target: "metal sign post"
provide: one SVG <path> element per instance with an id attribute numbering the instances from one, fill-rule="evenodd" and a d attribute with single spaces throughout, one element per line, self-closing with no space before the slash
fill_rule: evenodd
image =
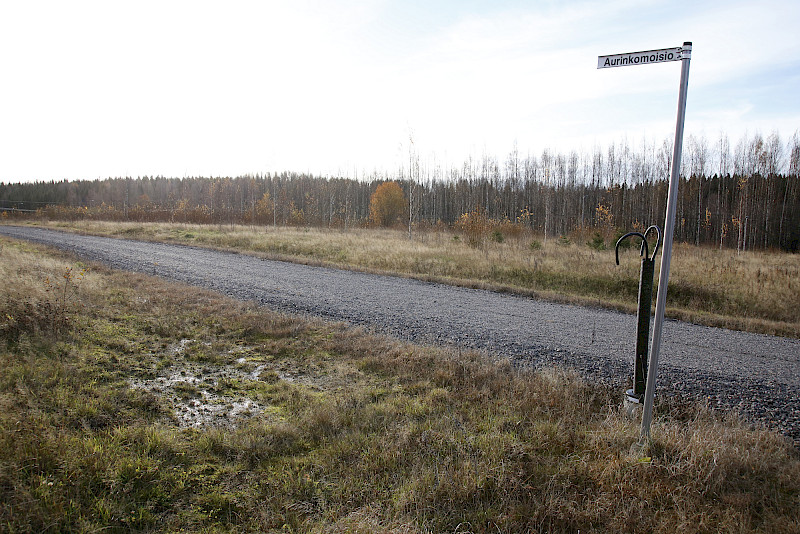
<path id="1" fill-rule="evenodd" d="M 682 61 L 682 66 L 678 104 L 676 129 L 664 229 L 665 230 L 655 313 L 642 419 L 641 436 L 646 439 L 650 434 L 657 371 L 664 317 L 674 231 L 678 186 L 682 151 L 689 68 L 691 56 L 692 42 L 685 42 L 682 47 L 642 52 L 604 56 L 598 56 L 598 69 L 634 65 L 673 61 Z"/>

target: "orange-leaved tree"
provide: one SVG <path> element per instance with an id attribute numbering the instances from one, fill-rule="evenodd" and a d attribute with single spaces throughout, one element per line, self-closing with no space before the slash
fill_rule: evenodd
<path id="1" fill-rule="evenodd" d="M 398 183 L 393 181 L 380 184 L 370 198 L 370 215 L 371 219 L 374 223 L 384 227 L 388 227 L 396 223 L 400 217 L 404 215 L 406 208 L 406 197 Z"/>

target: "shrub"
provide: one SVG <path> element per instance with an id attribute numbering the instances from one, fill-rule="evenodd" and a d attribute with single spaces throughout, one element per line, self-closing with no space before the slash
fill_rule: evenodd
<path id="1" fill-rule="evenodd" d="M 379 185 L 371 196 L 370 203 L 370 217 L 374 224 L 384 227 L 389 227 L 396 223 L 401 216 L 405 213 L 406 205 L 406 198 L 400 186 L 397 182 L 386 182 Z"/>
<path id="2" fill-rule="evenodd" d="M 600 232 L 595 232 L 593 235 L 591 240 L 586 243 L 588 247 L 598 250 L 606 250 L 605 240 L 603 236 Z"/>
<path id="3" fill-rule="evenodd" d="M 6 297 L 4 305 L 0 306 L 0 337 L 8 343 L 17 343 L 23 333 L 28 335 L 43 334 L 57 337 L 67 332 L 71 327 L 75 316 L 80 310 L 80 302 L 77 294 L 79 286 L 88 271 L 84 269 L 77 272 L 71 267 L 67 267 L 60 276 L 61 280 L 46 277 L 41 287 L 28 287 L 23 283 L 21 288 Z"/>
<path id="4" fill-rule="evenodd" d="M 498 243 L 503 243 L 505 239 L 503 234 L 499 229 L 495 229 L 492 233 L 490 237 L 491 241 Z"/>
<path id="5" fill-rule="evenodd" d="M 632 237 L 634 238 L 629 238 L 620 243 L 619 246 L 620 249 L 629 249 L 635 244 L 640 247 L 641 241 L 638 237 Z M 616 233 L 613 241 L 616 247 L 616 244 L 622 236 L 626 234 L 627 232 L 621 229 L 617 229 Z"/>
<path id="6" fill-rule="evenodd" d="M 476 248 L 485 244 L 490 228 L 490 221 L 485 211 L 481 207 L 477 207 L 470 212 L 462 214 L 455 226 L 464 233 L 470 246 Z"/>

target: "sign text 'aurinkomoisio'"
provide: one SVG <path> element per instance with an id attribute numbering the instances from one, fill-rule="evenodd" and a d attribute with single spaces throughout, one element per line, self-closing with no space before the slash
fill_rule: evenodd
<path id="1" fill-rule="evenodd" d="M 683 59 L 684 51 L 682 47 L 671 48 L 656 50 L 639 52 L 609 55 L 598 57 L 598 69 L 616 67 L 675 61 Z"/>

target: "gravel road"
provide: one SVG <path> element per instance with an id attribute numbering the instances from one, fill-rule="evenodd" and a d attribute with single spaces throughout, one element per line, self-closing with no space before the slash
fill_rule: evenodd
<path id="1" fill-rule="evenodd" d="M 619 386 L 621 395 L 632 371 L 636 325 L 634 316 L 612 311 L 552 303 L 519 296 L 461 288 L 406 279 L 260 259 L 242 254 L 224 253 L 192 247 L 78 235 L 39 228 L 0 226 L 0 234 L 54 246 L 115 268 L 143 272 L 215 290 L 241 300 L 254 301 L 272 309 L 350 323 L 410 341 L 477 349 L 508 358 L 519 364 L 539 367 L 553 364 L 572 367 L 591 380 L 600 380 Z M 778 430 L 800 444 L 800 340 L 739 332 L 667 320 L 664 325 L 657 395 L 707 398 L 711 405 L 739 411 L 752 420 Z"/>

